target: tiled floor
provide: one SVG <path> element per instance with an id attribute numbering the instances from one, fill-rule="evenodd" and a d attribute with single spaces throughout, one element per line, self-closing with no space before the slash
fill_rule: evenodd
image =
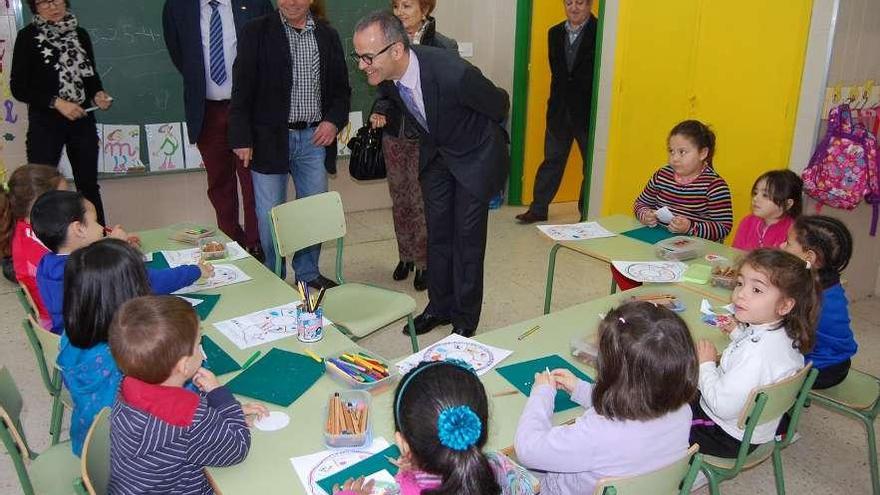
<path id="1" fill-rule="evenodd" d="M 516 225 L 512 218 L 522 209 L 506 207 L 491 213 L 485 275 L 485 293 L 480 331 L 486 331 L 539 315 L 542 308 L 547 256 L 551 243 L 534 228 Z M 801 430 L 803 438 L 783 453 L 788 494 L 869 494 L 870 488 L 864 431 L 857 422 L 812 406 L 805 415 Z M 39 451 L 48 445 L 49 400 L 42 387 L 30 348 L 20 327 L 23 314 L 10 284 L 2 280 L 0 286 L 0 362 L 11 370 L 24 396 L 23 423 L 33 449 Z M 424 306 L 426 294 L 413 292 L 411 281 L 394 282 L 390 275 L 397 261 L 390 209 L 349 214 L 345 254 L 346 279 L 372 283 L 410 292 Z M 606 267 L 562 251 L 559 256 L 553 308 L 561 308 L 607 294 L 610 283 Z M 854 366 L 877 375 L 880 371 L 880 298 L 869 298 L 850 305 L 853 324 L 861 349 L 854 361 Z M 723 485 L 724 494 L 774 494 L 772 466 L 766 463 Z M 361 342 L 368 348 L 379 350 L 386 356 L 405 355 L 410 346 L 395 324 Z M 19 493 L 17 478 L 5 452 L 0 457 L 0 494 Z M 577 215 L 574 205 L 566 204 L 552 208 L 551 220 L 561 223 L 576 221 Z M 423 345 L 440 339 L 449 332 L 448 326 L 421 337 Z M 333 248 L 327 248 L 322 257 L 322 266 L 328 275 L 332 273 Z"/>

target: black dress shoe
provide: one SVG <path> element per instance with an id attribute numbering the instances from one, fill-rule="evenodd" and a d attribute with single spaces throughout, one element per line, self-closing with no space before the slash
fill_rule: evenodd
<path id="1" fill-rule="evenodd" d="M 423 291 L 427 289 L 427 270 L 416 270 L 414 279 L 413 284 L 415 291 Z"/>
<path id="2" fill-rule="evenodd" d="M 261 263 L 265 262 L 265 256 L 260 246 L 255 246 L 247 248 L 247 252 Z"/>
<path id="3" fill-rule="evenodd" d="M 469 338 L 474 336 L 475 334 L 475 329 L 455 328 L 453 328 L 452 332 L 453 334 L 457 334 Z"/>
<path id="4" fill-rule="evenodd" d="M 406 262 L 400 261 L 395 269 L 393 273 L 393 280 L 398 281 L 405 280 L 408 276 L 410 271 L 413 271 L 415 265 L 411 262 Z"/>
<path id="5" fill-rule="evenodd" d="M 547 220 L 547 215 L 539 215 L 535 213 L 528 209 L 527 211 L 515 217 L 519 222 L 521 224 L 529 224 L 533 223 Z"/>
<path id="6" fill-rule="evenodd" d="M 319 274 L 319 276 L 312 280 L 306 283 L 308 286 L 315 289 L 323 289 L 327 290 L 338 286 L 337 283 Z"/>
<path id="7" fill-rule="evenodd" d="M 414 327 L 417 335 L 421 335 L 429 332 L 435 328 L 442 325 L 449 325 L 452 321 L 447 317 L 438 317 L 425 312 L 422 313 L 414 319 Z M 408 325 L 404 325 L 402 332 L 405 335 L 409 335 Z"/>

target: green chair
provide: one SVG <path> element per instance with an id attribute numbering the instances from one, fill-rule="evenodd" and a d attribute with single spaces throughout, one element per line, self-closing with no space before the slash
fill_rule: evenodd
<path id="1" fill-rule="evenodd" d="M 869 464 L 874 495 L 880 495 L 880 473 L 878 473 L 878 459 L 874 423 L 880 411 L 880 379 L 871 375 L 852 368 L 843 382 L 831 388 L 820 390 L 812 390 L 810 394 L 810 400 L 826 408 L 860 419 L 864 425 L 867 433 Z"/>
<path id="2" fill-rule="evenodd" d="M 31 316 L 37 316 L 38 314 L 35 304 L 29 292 L 24 285 L 20 284 L 16 292 L 19 302 L 25 311 L 26 315 Z"/>
<path id="3" fill-rule="evenodd" d="M 700 469 L 701 461 L 701 456 L 698 452 L 698 445 L 693 444 L 684 457 L 672 464 L 649 473 L 630 477 L 600 479 L 592 495 L 638 495 L 648 493 L 658 495 L 688 495 Z"/>
<path id="4" fill-rule="evenodd" d="M 406 317 L 413 351 L 418 351 L 419 347 L 413 323 L 413 313 L 416 308 L 415 300 L 408 295 L 382 288 L 358 283 L 346 283 L 343 276 L 343 239 L 346 233 L 346 225 L 341 198 L 337 192 L 328 192 L 288 202 L 272 208 L 270 212 L 271 231 L 275 250 L 275 273 L 281 278 L 284 256 L 291 256 L 298 250 L 332 240 L 336 240 L 336 278 L 339 286 L 326 291 L 323 303 L 324 314 L 338 328 L 352 339 L 356 341 L 383 327 Z"/>
<path id="5" fill-rule="evenodd" d="M 63 389 L 60 371 L 55 364 L 59 351 L 60 337 L 42 328 L 33 315 L 29 315 L 22 323 L 23 328 L 34 353 L 36 360 L 37 367 L 40 372 L 44 386 L 49 394 L 53 398 L 50 422 L 50 431 L 53 445 L 59 443 L 65 405 L 72 409 L 71 401 L 67 392 Z"/>
<path id="6" fill-rule="evenodd" d="M 30 449 L 24 435 L 20 420 L 23 400 L 9 371 L 4 367 L 0 367 L 0 437 L 11 459 L 17 473 L 24 495 L 72 494 L 76 492 L 81 484 L 80 475 L 80 461 L 72 453 L 70 445 L 66 442 L 53 445 L 38 455 Z"/>
<path id="7" fill-rule="evenodd" d="M 83 495 L 107 495 L 110 476 L 110 408 L 103 408 L 96 416 L 84 442 L 81 460 L 81 467 L 82 485 L 79 493 Z"/>
<path id="8" fill-rule="evenodd" d="M 796 433 L 801 413 L 818 372 L 809 363 L 794 375 L 774 384 L 755 389 L 746 402 L 746 406 L 740 416 L 738 426 L 745 431 L 737 457 L 733 459 L 703 455 L 701 469 L 709 481 L 711 495 L 720 495 L 719 483 L 734 478 L 742 471 L 758 465 L 767 459 L 772 458 L 777 495 L 785 494 L 783 469 L 781 451 L 792 443 Z M 777 420 L 787 412 L 791 417 L 787 429 L 782 437 L 763 444 L 749 454 L 748 449 L 755 426 Z"/>

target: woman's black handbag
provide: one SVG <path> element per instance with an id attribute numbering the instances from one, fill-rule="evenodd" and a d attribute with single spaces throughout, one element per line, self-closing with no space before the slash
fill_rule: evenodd
<path id="1" fill-rule="evenodd" d="M 382 130 L 378 128 L 373 128 L 368 124 L 360 128 L 355 136 L 349 140 L 347 145 L 351 151 L 349 166 L 350 175 L 357 180 L 373 180 L 386 178 L 386 170 L 382 146 Z"/>

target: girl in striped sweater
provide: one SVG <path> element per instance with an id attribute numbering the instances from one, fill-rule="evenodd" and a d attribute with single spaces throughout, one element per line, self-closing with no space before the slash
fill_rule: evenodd
<path id="1" fill-rule="evenodd" d="M 652 227 L 657 226 L 660 221 L 656 212 L 663 207 L 668 207 L 673 216 L 666 227 L 670 232 L 700 237 L 717 242 L 723 241 L 732 228 L 732 216 L 731 196 L 727 183 L 714 170 L 712 161 L 715 149 L 715 134 L 707 125 L 695 120 L 687 120 L 676 125 L 669 134 L 668 143 L 669 163 L 656 171 L 634 203 L 634 213 L 642 224 Z"/>

